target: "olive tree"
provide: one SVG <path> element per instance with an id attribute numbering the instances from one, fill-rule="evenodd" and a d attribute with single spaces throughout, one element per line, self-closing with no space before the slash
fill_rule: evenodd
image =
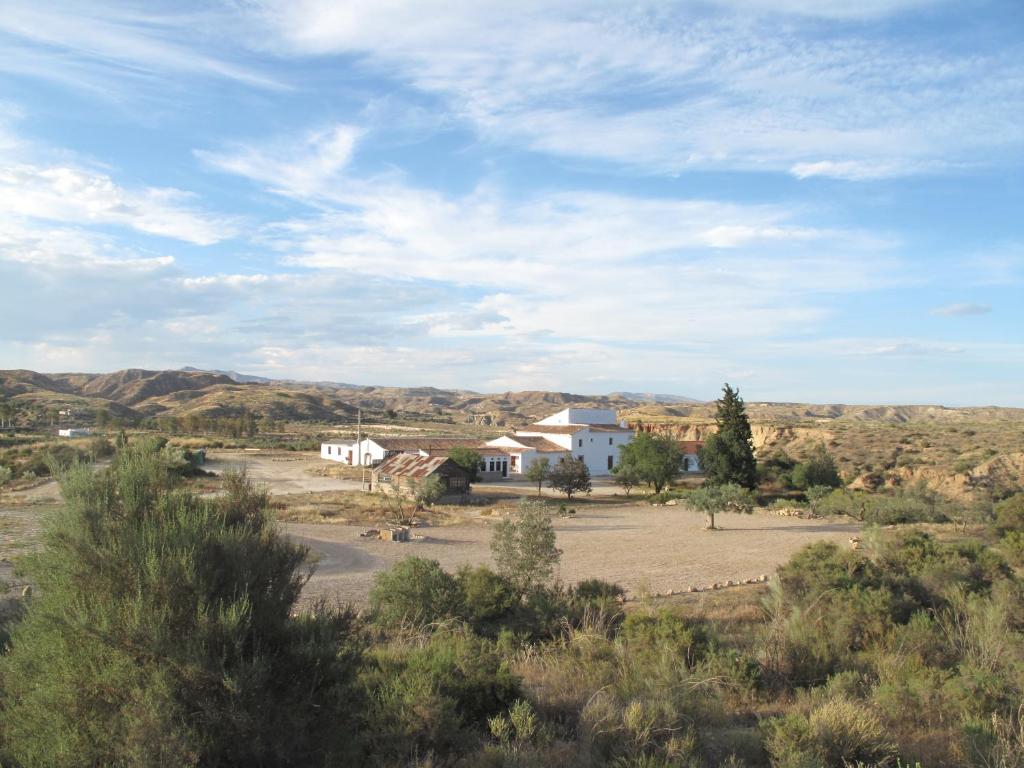
<path id="1" fill-rule="evenodd" d="M 590 472 L 584 460 L 580 458 L 563 457 L 550 471 L 548 477 L 549 486 L 565 494 L 568 499 L 572 498 L 573 493 L 580 492 L 590 493 L 592 488 Z"/>
<path id="2" fill-rule="evenodd" d="M 537 484 L 538 496 L 541 495 L 543 483 L 547 481 L 550 475 L 551 467 L 549 458 L 545 457 L 541 457 L 536 459 L 530 464 L 525 473 L 524 477 L 528 480 Z"/>
<path id="3" fill-rule="evenodd" d="M 504 519 L 495 527 L 491 542 L 491 549 L 498 572 L 521 591 L 525 592 L 550 580 L 562 554 L 556 546 L 556 536 L 548 509 L 543 502 L 533 500 L 521 499 L 516 516 Z"/>
<path id="4" fill-rule="evenodd" d="M 670 437 L 641 432 L 629 443 L 620 447 L 620 462 L 613 472 L 618 477 L 637 480 L 649 484 L 658 494 L 677 477 L 681 470 L 683 455 L 678 443 Z"/>
<path id="5" fill-rule="evenodd" d="M 747 489 L 735 484 L 706 485 L 694 491 L 687 496 L 687 503 L 695 509 L 704 513 L 706 517 L 705 530 L 716 530 L 715 517 L 717 513 L 729 512 L 748 513 L 752 512 L 754 504 L 753 494 Z"/>

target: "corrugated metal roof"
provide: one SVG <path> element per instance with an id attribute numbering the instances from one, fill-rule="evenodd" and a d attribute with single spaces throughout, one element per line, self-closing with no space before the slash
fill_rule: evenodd
<path id="1" fill-rule="evenodd" d="M 434 473 L 451 460 L 444 456 L 423 456 L 412 454 L 398 454 L 387 459 L 375 468 L 374 473 L 397 477 L 424 478 Z M 451 462 L 452 466 L 463 472 L 460 467 Z"/>

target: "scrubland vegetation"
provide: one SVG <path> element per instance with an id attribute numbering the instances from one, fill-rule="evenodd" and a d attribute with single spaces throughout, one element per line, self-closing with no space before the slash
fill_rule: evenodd
<path id="1" fill-rule="evenodd" d="M 41 551 L 22 560 L 36 590 L 6 627 L 0 665 L 0 762 L 13 766 L 139 765 L 596 766 L 1016 766 L 1024 764 L 1024 600 L 1015 572 L 1024 536 L 1024 497 L 1011 497 L 994 506 L 992 524 L 938 537 L 913 526 L 868 529 L 857 551 L 822 542 L 799 552 L 770 585 L 663 601 L 620 602 L 621 589 L 594 579 L 566 588 L 551 577 L 558 558 L 548 507 L 532 501 L 494 533 L 495 570 L 479 565 L 448 574 L 433 561 L 411 558 L 380 575 L 364 616 L 323 604 L 298 614 L 294 608 L 304 580 L 304 551 L 275 533 L 266 496 L 235 475 L 217 498 L 198 498 L 181 483 L 178 460 L 159 443 L 141 440 L 122 446 L 105 470 L 74 463 L 58 471 L 67 506 L 51 519 Z"/>

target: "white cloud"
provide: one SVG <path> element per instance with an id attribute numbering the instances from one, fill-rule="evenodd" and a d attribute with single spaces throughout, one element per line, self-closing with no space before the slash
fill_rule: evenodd
<path id="1" fill-rule="evenodd" d="M 458 3 L 433 6 L 311 0 L 284 3 L 271 0 L 260 7 L 259 43 L 291 56 L 357 55 L 369 70 L 393 76 L 442 99 L 450 111 L 492 138 L 554 154 L 608 160 L 646 171 L 673 173 L 693 168 L 789 171 L 799 176 L 822 175 L 858 180 L 913 174 L 988 161 L 1002 149 L 1024 145 L 1024 128 L 1017 117 L 1024 106 L 1024 79 L 1019 52 L 996 50 L 988 54 L 965 55 L 843 25 L 837 20 L 859 18 L 869 20 L 928 4 L 912 0 L 859 3 L 738 0 L 721 4 L 717 13 L 682 3 L 646 7 L 624 6 Z M 805 15 L 833 19 L 827 34 Z"/>
<path id="2" fill-rule="evenodd" d="M 209 166 L 268 185 L 272 191 L 302 199 L 313 198 L 330 192 L 340 181 L 340 174 L 351 158 L 360 130 L 354 126 L 342 124 L 307 133 L 301 141 L 280 139 L 265 145 L 234 145 L 222 151 L 198 150 L 194 153 Z"/>
<path id="3" fill-rule="evenodd" d="M 931 313 L 937 315 L 955 317 L 984 315 L 991 313 L 992 307 L 988 305 L 973 303 L 954 303 L 932 309 Z"/>
<path id="4" fill-rule="evenodd" d="M 881 162 L 861 161 L 824 161 L 795 163 L 790 170 L 791 174 L 801 180 L 817 176 L 856 181 L 872 180 L 908 174 L 915 171 L 938 170 L 942 168 L 941 164 L 914 164 L 903 161 L 885 161 Z"/>
<path id="5" fill-rule="evenodd" d="M 748 12 L 776 14 L 791 14 L 828 19 L 847 20 L 870 20 L 931 6 L 938 6 L 948 3 L 950 0 L 859 0 L 855 3 L 848 0 L 715 0 L 717 4 Z"/>
<path id="6" fill-rule="evenodd" d="M 659 342 L 685 338 L 720 339 L 767 335 L 809 328 L 830 313 L 824 295 L 865 290 L 903 278 L 888 245 L 854 232 L 819 229 L 796 221 L 794 213 L 777 206 L 745 206 L 712 201 L 648 198 L 588 192 L 547 193 L 515 202 L 485 186 L 463 197 L 449 197 L 389 181 L 374 183 L 350 178 L 341 190 L 323 198 L 319 217 L 289 220 L 268 228 L 265 236 L 287 264 L 331 273 L 439 284 L 478 298 L 458 310 L 414 317 L 436 336 L 525 338 L 545 335 L 563 339 Z"/>
<path id="7" fill-rule="evenodd" d="M 86 89 L 99 96 L 111 97 L 119 92 L 119 83 L 126 79 L 136 86 L 147 81 L 165 82 L 173 75 L 205 76 L 231 80 L 259 88 L 279 89 L 286 86 L 264 73 L 233 63 L 224 57 L 231 37 L 222 34 L 212 35 L 205 31 L 231 29 L 235 16 L 209 7 L 201 11 L 171 11 L 160 13 L 94 1 L 84 4 L 60 1 L 40 3 L 29 0 L 7 0 L 0 16 L 0 30 L 6 37 L 0 40 L 0 70 L 53 80 Z M 202 42 L 215 43 L 219 56 L 204 53 Z"/>
<path id="8" fill-rule="evenodd" d="M 128 227 L 137 231 L 203 245 L 209 245 L 234 236 L 237 224 L 226 218 L 209 215 L 191 206 L 194 196 L 184 191 L 168 188 L 129 189 L 118 185 L 106 174 L 69 166 L 42 166 L 25 163 L 0 164 L 0 209 L 4 215 L 82 224 L 112 224 Z"/>

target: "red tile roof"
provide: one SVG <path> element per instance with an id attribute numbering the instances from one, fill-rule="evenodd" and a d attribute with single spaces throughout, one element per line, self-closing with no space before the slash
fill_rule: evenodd
<path id="1" fill-rule="evenodd" d="M 621 427 L 617 425 L 595 424 L 580 424 L 558 425 L 543 424 L 535 423 L 522 428 L 518 431 L 554 434 L 574 434 L 586 429 L 596 432 L 633 433 L 633 429 L 626 427 Z"/>
<path id="2" fill-rule="evenodd" d="M 459 446 L 474 448 L 481 447 L 483 443 L 480 439 L 470 438 L 440 437 L 397 437 L 391 438 L 385 437 L 383 438 L 368 438 L 386 450 L 444 450 Z"/>
<path id="3" fill-rule="evenodd" d="M 683 441 L 677 441 L 684 454 L 696 454 L 703 445 L 703 440 L 685 440 Z"/>
<path id="4" fill-rule="evenodd" d="M 504 436 L 513 440 L 526 447 L 531 448 L 539 452 L 567 452 L 569 449 L 563 447 L 543 437 L 537 436 L 528 436 L 511 434 Z"/>

